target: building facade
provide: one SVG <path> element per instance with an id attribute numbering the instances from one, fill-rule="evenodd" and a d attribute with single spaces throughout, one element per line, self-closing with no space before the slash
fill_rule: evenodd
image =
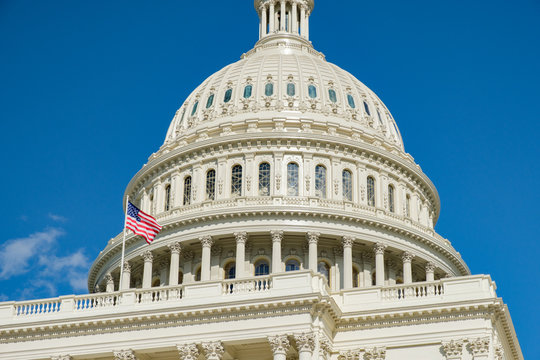
<path id="1" fill-rule="evenodd" d="M 314 7 L 313 0 L 255 0 L 255 6 L 260 19 L 258 43 L 239 60 L 212 75 L 194 90 L 174 116 L 164 143 L 128 184 L 124 197 L 157 218 L 164 229 L 151 245 L 131 233 L 126 240 L 126 260 L 121 264 L 122 233 L 110 240 L 90 269 L 88 281 L 89 295 L 30 301 L 0 303 L 0 359 L 214 359 L 260 360 L 409 359 L 515 360 L 524 359 L 506 305 L 497 297 L 495 283 L 486 275 L 473 275 L 452 244 L 434 231 L 441 205 L 436 188 L 404 148 L 400 132 L 389 110 L 375 94 L 352 75 L 325 60 L 324 55 L 314 49 L 309 38 L 309 17 Z"/>

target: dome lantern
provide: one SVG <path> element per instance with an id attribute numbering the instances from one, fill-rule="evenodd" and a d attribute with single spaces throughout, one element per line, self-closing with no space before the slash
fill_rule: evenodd
<path id="1" fill-rule="evenodd" d="M 314 0 L 255 0 L 255 7 L 259 15 L 260 20 L 259 29 L 259 43 L 264 43 L 278 39 L 299 40 L 305 43 L 309 43 L 309 17 L 314 7 Z"/>

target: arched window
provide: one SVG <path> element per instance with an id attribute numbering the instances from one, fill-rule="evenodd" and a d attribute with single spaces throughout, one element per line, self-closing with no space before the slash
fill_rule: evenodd
<path id="1" fill-rule="evenodd" d="M 290 196 L 298 196 L 299 194 L 299 166 L 295 163 L 289 163 L 287 166 L 287 195 Z"/>
<path id="2" fill-rule="evenodd" d="M 265 260 L 259 260 L 255 265 L 255 276 L 264 276 L 269 274 L 269 265 L 267 261 Z"/>
<path id="3" fill-rule="evenodd" d="M 171 186 L 169 185 L 167 185 L 165 189 L 165 211 L 169 211 L 170 210 L 171 198 Z"/>
<path id="4" fill-rule="evenodd" d="M 243 97 L 247 99 L 251 97 L 252 96 L 252 92 L 253 86 L 251 85 L 246 85 L 244 89 L 244 92 Z"/>
<path id="5" fill-rule="evenodd" d="M 198 104 L 199 103 L 197 100 L 193 106 L 191 114 L 191 116 L 195 115 L 195 114 L 197 110 Z"/>
<path id="6" fill-rule="evenodd" d="M 352 279 L 353 285 L 352 283 L 353 288 L 355 288 L 359 287 L 359 272 L 357 268 L 355 267 L 353 267 L 353 271 L 352 275 L 353 275 Z"/>
<path id="7" fill-rule="evenodd" d="M 322 165 L 317 165 L 315 169 L 315 195 L 318 197 L 322 198 L 326 198 L 326 168 Z"/>
<path id="8" fill-rule="evenodd" d="M 236 269 L 235 262 L 231 262 L 227 264 L 224 269 L 224 273 L 225 279 L 235 279 Z"/>
<path id="9" fill-rule="evenodd" d="M 328 91 L 330 100 L 334 103 L 338 102 L 337 101 L 337 97 L 336 93 L 334 89 L 329 89 Z"/>
<path id="10" fill-rule="evenodd" d="M 317 96 L 317 88 L 313 85 L 309 85 L 308 88 L 308 93 L 310 98 L 316 98 Z"/>
<path id="11" fill-rule="evenodd" d="M 298 261 L 293 259 L 286 261 L 286 270 L 287 272 L 291 271 L 295 271 L 300 270 L 300 265 Z"/>
<path id="12" fill-rule="evenodd" d="M 410 199 L 411 199 L 409 194 L 407 194 L 406 197 L 406 205 L 405 209 L 406 213 L 406 217 L 410 217 Z"/>
<path id="13" fill-rule="evenodd" d="M 368 116 L 372 115 L 371 114 L 369 106 L 367 103 L 368 102 L 363 101 L 365 102 L 363 102 L 365 111 Z"/>
<path id="14" fill-rule="evenodd" d="M 267 83 L 265 87 L 265 95 L 268 96 L 272 96 L 274 91 L 274 87 L 273 83 Z"/>
<path id="15" fill-rule="evenodd" d="M 209 200 L 215 200 L 215 188 L 216 176 L 216 172 L 213 168 L 207 172 L 206 177 L 206 198 Z"/>
<path id="16" fill-rule="evenodd" d="M 388 201 L 389 211 L 393 213 L 395 212 L 395 200 L 394 187 L 391 185 L 389 185 L 388 188 Z"/>
<path id="17" fill-rule="evenodd" d="M 191 202 L 191 194 L 192 180 L 191 176 L 189 176 L 184 179 L 184 195 L 183 204 L 185 205 L 189 205 Z"/>
<path id="18" fill-rule="evenodd" d="M 234 196 L 241 196 L 242 194 L 242 166 L 238 165 L 236 165 L 232 168 L 231 187 L 231 194 Z"/>
<path id="19" fill-rule="evenodd" d="M 350 94 L 348 94 L 347 97 L 348 103 L 350 107 L 354 109 L 356 107 L 354 99 L 352 95 Z"/>
<path id="20" fill-rule="evenodd" d="M 319 273 L 323 275 L 326 279 L 329 284 L 330 282 L 330 266 L 324 261 L 320 261 L 317 268 Z"/>
<path id="21" fill-rule="evenodd" d="M 373 177 L 369 176 L 367 179 L 367 202 L 368 206 L 375 206 L 375 181 Z"/>
<path id="22" fill-rule="evenodd" d="M 211 94 L 208 98 L 206 106 L 207 109 L 211 107 L 213 104 L 214 98 L 214 94 Z"/>
<path id="23" fill-rule="evenodd" d="M 270 164 L 266 163 L 261 163 L 259 166 L 259 195 L 262 196 L 269 196 L 270 194 Z"/>
<path id="24" fill-rule="evenodd" d="M 232 91 L 233 91 L 232 89 L 228 89 L 225 93 L 224 98 L 224 103 L 228 103 L 231 100 L 232 96 Z"/>
<path id="25" fill-rule="evenodd" d="M 348 201 L 352 201 L 353 199 L 353 192 L 352 175 L 351 171 L 347 170 L 343 170 L 342 175 L 343 199 Z"/>
<path id="26" fill-rule="evenodd" d="M 291 97 L 295 96 L 295 84 L 293 83 L 288 83 L 287 86 L 287 95 Z"/>

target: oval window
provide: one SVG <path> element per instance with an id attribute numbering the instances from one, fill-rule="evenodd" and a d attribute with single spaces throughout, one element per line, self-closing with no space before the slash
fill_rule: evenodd
<path id="1" fill-rule="evenodd" d="M 192 116 L 196 113 L 198 105 L 199 102 L 197 100 L 193 106 L 192 113 L 191 111 L 191 116 Z"/>
<path id="2" fill-rule="evenodd" d="M 231 100 L 232 96 L 232 89 L 228 89 L 225 93 L 224 98 L 224 102 L 227 103 Z"/>
<path id="3" fill-rule="evenodd" d="M 245 85 L 244 91 L 244 95 L 243 95 L 246 99 L 251 97 L 252 95 L 252 85 L 247 85 L 246 87 Z"/>
<path id="4" fill-rule="evenodd" d="M 309 85 L 308 89 L 308 93 L 310 98 L 316 98 L 317 96 L 317 90 L 315 86 L 313 85 Z"/>
<path id="5" fill-rule="evenodd" d="M 267 83 L 265 87 L 265 95 L 268 96 L 272 96 L 273 94 L 274 88 L 273 83 Z"/>
<path id="6" fill-rule="evenodd" d="M 335 90 L 331 89 L 329 89 L 328 94 L 329 92 L 329 97 L 332 102 L 335 103 L 337 102 L 337 98 Z"/>
<path id="7" fill-rule="evenodd" d="M 295 96 L 295 84 L 293 83 L 288 83 L 287 86 L 287 95 L 291 97 Z"/>
<path id="8" fill-rule="evenodd" d="M 369 106 L 364 100 L 364 106 L 365 112 L 368 113 L 366 114 L 370 116 L 371 115 L 369 107 Z"/>
<path id="9" fill-rule="evenodd" d="M 206 106 L 207 109 L 211 107 L 213 103 L 214 99 L 214 94 L 211 94 L 208 98 Z"/>
<path id="10" fill-rule="evenodd" d="M 347 97 L 349 106 L 354 109 L 356 106 L 355 107 L 355 102 L 353 96 L 350 94 L 348 94 Z"/>

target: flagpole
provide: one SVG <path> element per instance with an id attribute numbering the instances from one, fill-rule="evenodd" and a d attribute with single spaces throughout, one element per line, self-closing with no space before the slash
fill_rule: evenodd
<path id="1" fill-rule="evenodd" d="M 125 219 L 123 231 L 123 236 L 122 251 L 120 269 L 119 289 L 117 290 L 121 291 L 122 289 L 123 276 L 125 252 L 125 247 L 127 220 L 127 215 L 129 204 L 129 196 L 128 194 L 126 198 L 125 213 Z"/>

